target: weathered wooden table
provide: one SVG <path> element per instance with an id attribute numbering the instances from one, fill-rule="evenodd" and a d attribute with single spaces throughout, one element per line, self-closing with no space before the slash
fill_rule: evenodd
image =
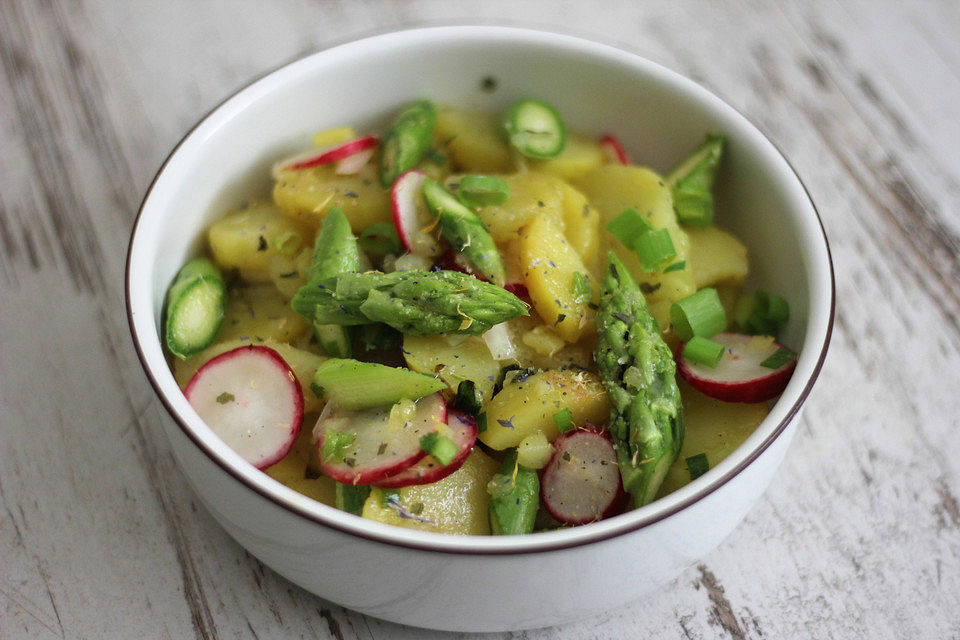
<path id="1" fill-rule="evenodd" d="M 514 634 L 526 638 L 728 637 L 739 638 L 960 638 L 960 224 L 960 6 L 955 2 L 836 1 L 798 2 L 527 2 L 488 0 L 481 11 L 462 1 L 127 2 L 0 0 L 0 597 L 0 638 L 420 638 L 444 636 L 384 623 L 325 603 L 274 575 L 230 539 L 195 502 L 153 426 L 161 411 L 131 349 L 121 295 L 127 235 L 142 194 L 165 155 L 190 125 L 231 90 L 284 61 L 354 35 L 425 22 L 486 21 L 519 23 L 576 32 L 632 50 L 697 79 L 750 117 L 783 149 L 805 180 L 824 218 L 837 264 L 839 307 L 831 354 L 786 462 L 766 495 L 728 541 L 666 588 L 633 606 L 569 626 Z"/>

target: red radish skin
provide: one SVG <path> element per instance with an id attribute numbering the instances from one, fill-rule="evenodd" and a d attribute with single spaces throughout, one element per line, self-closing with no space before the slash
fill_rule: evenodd
<path id="1" fill-rule="evenodd" d="M 426 175 L 416 170 L 409 170 L 398 177 L 391 189 L 392 218 L 399 238 L 404 248 L 411 253 L 432 259 L 440 255 L 442 244 L 436 235 L 425 230 L 436 225 L 436 220 L 426 208 L 425 202 L 421 207 L 423 182 Z"/>
<path id="2" fill-rule="evenodd" d="M 312 151 L 296 158 L 282 166 L 282 170 L 300 170 L 312 168 L 318 166 L 331 164 L 342 161 L 356 154 L 376 149 L 379 145 L 379 140 L 373 136 L 365 136 L 345 143 L 324 148 L 317 151 Z"/>
<path id="3" fill-rule="evenodd" d="M 474 448 L 478 433 L 476 422 L 471 416 L 458 411 L 449 411 L 447 423 L 452 433 L 443 433 L 452 439 L 459 448 L 453 459 L 449 464 L 443 465 L 430 455 L 426 455 L 418 462 L 407 469 L 373 484 L 381 488 L 393 489 L 436 482 L 448 476 L 460 468 Z"/>
<path id="4" fill-rule="evenodd" d="M 522 300 L 530 301 L 530 295 L 526 284 L 519 282 L 508 282 L 502 287 Z"/>
<path id="5" fill-rule="evenodd" d="M 482 281 L 487 282 L 489 281 L 477 272 L 467 258 L 460 253 L 453 250 L 449 250 L 441 256 L 438 265 L 441 269 L 454 271 L 473 276 Z M 511 281 L 504 284 L 502 287 L 519 298 L 526 300 L 530 300 L 530 295 L 526 284 L 520 281 Z"/>
<path id="6" fill-rule="evenodd" d="M 758 338 L 754 336 L 722 332 L 711 339 L 725 346 L 725 352 L 715 369 L 682 358 L 684 345 L 678 351 L 676 359 L 679 372 L 690 385 L 704 394 L 721 401 L 739 403 L 756 403 L 770 400 L 782 393 L 791 378 L 796 365 L 795 359 L 775 370 L 759 366 L 763 361 L 784 346 L 775 342 L 756 347 Z"/>
<path id="7" fill-rule="evenodd" d="M 630 165 L 629 158 L 625 150 L 618 138 L 610 134 L 606 134 L 599 139 L 599 143 L 612 162 L 624 165 Z"/>
<path id="8" fill-rule="evenodd" d="M 301 429 L 303 414 L 303 398 L 301 388 L 289 366 L 276 351 L 267 347 L 250 345 L 237 348 L 219 355 L 203 365 L 190 380 L 184 392 L 187 399 L 207 425 L 229 446 L 246 460 L 259 469 L 264 469 L 280 461 L 289 453 Z"/>
<path id="9" fill-rule="evenodd" d="M 577 525 L 593 522 L 622 513 L 628 504 L 629 497 L 623 489 L 615 449 L 607 432 L 591 425 L 561 434 L 554 443 L 555 452 L 550 461 L 544 469 L 541 480 L 541 501 L 549 513 L 557 520 L 563 523 Z"/>
<path id="10" fill-rule="evenodd" d="M 335 174 L 342 175 L 355 175 L 367 164 L 376 152 L 376 148 L 370 148 L 345 158 L 336 163 Z"/>
<path id="11" fill-rule="evenodd" d="M 438 430 L 447 420 L 447 407 L 440 392 L 417 400 L 415 413 L 404 425 L 391 427 L 389 423 L 391 407 L 382 407 L 353 411 L 338 408 L 331 403 L 325 407 L 313 431 L 318 439 L 318 454 L 323 472 L 334 480 L 346 484 L 372 484 L 399 473 L 412 466 L 423 458 L 425 454 L 420 448 L 420 436 Z M 330 427 L 342 433 L 353 434 L 356 439 L 344 450 L 342 459 L 323 460 L 323 449 L 326 433 Z"/>

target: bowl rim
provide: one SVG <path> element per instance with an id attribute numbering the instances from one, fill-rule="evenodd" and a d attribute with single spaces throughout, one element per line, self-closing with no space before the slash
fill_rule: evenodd
<path id="1" fill-rule="evenodd" d="M 809 396 L 824 364 L 833 331 L 836 309 L 836 285 L 832 254 L 822 219 L 810 192 L 791 163 L 764 131 L 737 109 L 701 85 L 681 74 L 635 53 L 581 36 L 567 34 L 547 29 L 487 24 L 459 24 L 395 29 L 346 39 L 319 50 L 296 57 L 253 77 L 210 108 L 184 133 L 165 158 L 147 188 L 132 225 L 125 264 L 124 287 L 125 307 L 132 340 L 142 368 L 154 392 L 170 417 L 188 439 L 212 462 L 234 479 L 263 498 L 295 515 L 340 533 L 387 545 L 416 550 L 458 555 L 483 556 L 502 556 L 540 553 L 570 549 L 607 540 L 634 532 L 664 520 L 694 505 L 724 486 L 748 467 L 782 435 Z M 226 104 L 266 78 L 313 57 L 323 55 L 333 50 L 375 40 L 420 33 L 449 31 L 463 29 L 498 32 L 523 39 L 552 38 L 559 47 L 564 44 L 592 47 L 595 52 L 629 56 L 636 62 L 644 65 L 716 100 L 739 116 L 776 152 L 800 187 L 816 219 L 826 256 L 826 274 L 829 278 L 829 308 L 824 332 L 817 359 L 796 399 L 767 437 L 757 444 L 733 467 L 669 506 L 664 505 L 630 521 L 569 540 L 562 540 L 563 532 L 581 532 L 601 523 L 559 531 L 560 539 L 545 540 L 546 534 L 493 537 L 504 544 L 476 546 L 477 541 L 491 539 L 487 536 L 452 535 L 417 531 L 379 523 L 368 532 L 356 516 L 342 523 L 321 514 L 327 509 L 349 516 L 321 503 L 320 513 L 315 513 L 277 495 L 244 475 L 216 452 L 180 417 L 155 377 L 138 335 L 132 300 L 132 266 L 135 242 L 145 208 L 157 183 L 182 146 Z M 609 523 L 624 518 L 624 514 L 604 522 Z M 659 499 L 644 507 L 655 507 Z M 411 536 L 422 540 L 403 539 Z"/>

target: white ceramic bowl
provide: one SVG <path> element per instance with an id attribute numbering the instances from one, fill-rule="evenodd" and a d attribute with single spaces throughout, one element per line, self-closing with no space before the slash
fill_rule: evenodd
<path id="1" fill-rule="evenodd" d="M 202 502 L 233 538 L 278 573 L 319 596 L 370 615 L 407 624 L 449 630 L 496 631 L 552 625 L 620 606 L 669 581 L 716 546 L 737 524 L 766 487 L 795 433 L 795 419 L 825 357 L 833 319 L 833 276 L 827 242 L 814 206 L 794 171 L 769 140 L 736 111 L 693 82 L 651 62 L 612 47 L 567 36 L 515 28 L 469 26 L 429 28 L 390 33 L 334 47 L 284 66 L 236 93 L 203 119 L 172 152 L 148 190 L 133 231 L 127 264 L 127 304 L 133 338 L 147 375 L 171 417 L 162 424 L 178 463 Z M 711 132 L 723 132 L 730 140 L 717 191 L 719 222 L 745 241 L 751 252 L 752 283 L 787 295 L 793 313 L 783 341 L 801 350 L 794 377 L 767 419 L 740 448 L 698 480 L 655 503 L 600 523 L 542 534 L 504 537 L 449 536 L 396 528 L 352 516 L 308 499 L 256 470 L 223 444 L 197 416 L 178 388 L 162 354 L 160 313 L 165 291 L 183 262 L 198 251 L 203 228 L 231 205 L 267 192 L 270 164 L 283 154 L 309 146 L 309 133 L 336 125 L 379 126 L 405 102 L 422 97 L 499 113 L 516 98 L 531 96 L 554 103 L 572 129 L 591 134 L 616 131 L 634 158 L 663 172 Z M 496 79 L 496 91 L 484 91 L 480 85 L 488 76 Z"/>

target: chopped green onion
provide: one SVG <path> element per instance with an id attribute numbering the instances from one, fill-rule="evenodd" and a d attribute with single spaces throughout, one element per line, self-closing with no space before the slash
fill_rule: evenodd
<path id="1" fill-rule="evenodd" d="M 685 345 L 683 351 L 683 357 L 689 360 L 712 368 L 716 367 L 722 356 L 725 350 L 724 345 L 703 337 L 698 336 L 694 336 Z"/>
<path id="2" fill-rule="evenodd" d="M 705 453 L 701 453 L 694 456 L 689 457 L 685 459 L 686 464 L 689 472 L 691 481 L 695 480 L 704 474 L 709 470 L 709 463 Z"/>
<path id="3" fill-rule="evenodd" d="M 420 437 L 420 449 L 433 457 L 442 465 L 450 464 L 460 449 L 451 439 L 436 432 L 431 432 Z"/>
<path id="4" fill-rule="evenodd" d="M 491 205 L 499 205 L 504 203 L 508 200 L 510 191 L 508 183 L 502 179 L 498 178 L 480 175 L 470 175 L 462 178 L 459 183 L 458 195 L 461 202 L 470 207 L 481 207 Z"/>
<path id="5" fill-rule="evenodd" d="M 760 366 L 771 369 L 778 369 L 790 362 L 794 361 L 796 358 L 796 354 L 792 351 L 781 346 L 777 351 L 760 363 Z"/>
<path id="6" fill-rule="evenodd" d="M 686 265 L 686 261 L 684 260 L 675 263 L 671 265 L 664 269 L 664 273 L 668 273 L 676 271 L 681 271 L 685 269 Z"/>
<path id="7" fill-rule="evenodd" d="M 592 290 L 588 276 L 580 272 L 574 272 L 572 279 L 570 292 L 574 295 L 575 302 L 582 303 L 592 300 Z"/>
<path id="8" fill-rule="evenodd" d="M 569 408 L 565 408 L 553 414 L 553 420 L 557 427 L 559 432 L 562 433 L 572 430 L 575 426 L 573 419 L 571 410 Z"/>
<path id="9" fill-rule="evenodd" d="M 456 395 L 453 401 L 453 407 L 472 416 L 476 416 L 482 412 L 482 402 L 480 394 L 472 380 L 464 380 L 459 383 Z"/>
<path id="10" fill-rule="evenodd" d="M 381 489 L 380 506 L 383 508 L 387 508 L 391 506 L 391 504 L 398 505 L 401 501 L 399 491 L 392 489 Z"/>
<path id="11" fill-rule="evenodd" d="M 353 485 L 336 483 L 335 492 L 335 506 L 339 509 L 357 515 L 361 515 L 364 502 L 370 494 L 371 488 L 367 485 Z"/>
<path id="12" fill-rule="evenodd" d="M 764 316 L 768 320 L 779 325 L 789 319 L 789 303 L 783 297 L 763 291 L 757 291 L 757 308 Z"/>
<path id="13" fill-rule="evenodd" d="M 763 291 L 754 292 L 741 295 L 735 306 L 734 313 L 735 320 L 742 331 L 751 335 L 769 335 L 776 336 L 779 326 L 789 319 L 789 303 L 783 297 Z"/>
<path id="14" fill-rule="evenodd" d="M 609 222 L 606 226 L 606 230 L 619 240 L 622 244 L 628 247 L 632 247 L 635 240 L 638 236 L 653 230 L 653 228 L 644 216 L 634 209 L 630 208 L 625 210 L 618 216 Z"/>
<path id="15" fill-rule="evenodd" d="M 638 256 L 643 269 L 648 272 L 654 272 L 658 271 L 675 258 L 677 254 L 669 232 L 666 228 L 660 228 L 638 235 L 633 242 L 632 247 Z"/>
<path id="16" fill-rule="evenodd" d="M 478 433 L 482 433 L 486 431 L 487 427 L 487 416 L 486 412 L 482 412 L 476 415 L 476 420 L 478 431 Z"/>
<path id="17" fill-rule="evenodd" d="M 505 116 L 504 124 L 510 142 L 521 154 L 533 158 L 547 159 L 557 156 L 565 147 L 565 126 L 557 110 L 549 104 L 534 100 L 521 100 L 513 105 Z"/>
<path id="18" fill-rule="evenodd" d="M 688 341 L 695 336 L 710 338 L 725 329 L 727 324 L 725 312 L 715 288 L 704 288 L 689 296 L 672 304 L 670 310 L 670 318 L 677 336 L 683 341 Z"/>
<path id="19" fill-rule="evenodd" d="M 672 190 L 673 202 L 678 221 L 684 224 L 702 228 L 709 226 L 712 221 L 714 213 L 712 196 L 710 192 L 699 187 L 690 187 L 677 185 Z"/>
<path id="20" fill-rule="evenodd" d="M 373 224 L 364 229 L 358 238 L 358 244 L 363 251 L 370 255 L 382 256 L 390 254 L 399 254 L 403 250 L 393 223 L 382 221 Z"/>
<path id="21" fill-rule="evenodd" d="M 328 428 L 324 435 L 324 442 L 321 451 L 321 458 L 324 463 L 334 460 L 344 461 L 344 456 L 346 451 L 356 438 L 356 434 L 342 432 L 332 428 Z"/>
<path id="22" fill-rule="evenodd" d="M 274 240 L 274 244 L 278 252 L 288 257 L 294 256 L 299 250 L 302 244 L 302 238 L 298 232 L 286 231 L 277 236 Z"/>

